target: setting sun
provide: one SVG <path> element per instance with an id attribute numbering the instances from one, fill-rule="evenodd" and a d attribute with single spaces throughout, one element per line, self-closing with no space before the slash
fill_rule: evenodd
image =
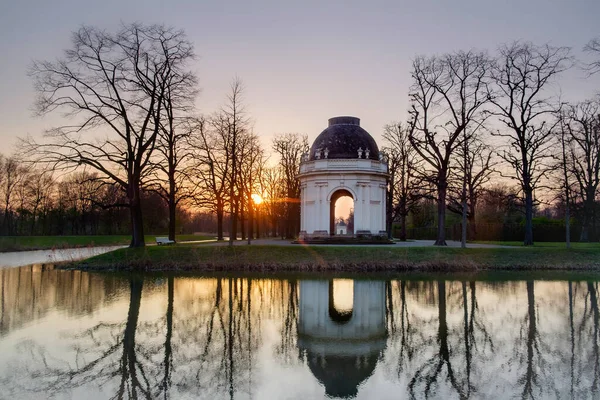
<path id="1" fill-rule="evenodd" d="M 258 205 L 262 203 L 263 202 L 263 198 L 258 194 L 252 194 L 251 197 L 254 203 L 254 204 Z"/>

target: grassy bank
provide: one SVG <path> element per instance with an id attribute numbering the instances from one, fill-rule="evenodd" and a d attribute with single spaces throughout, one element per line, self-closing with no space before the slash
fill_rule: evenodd
<path id="1" fill-rule="evenodd" d="M 83 235 L 79 236 L 0 236 L 0 252 L 19 251 L 81 247 L 98 246 L 129 245 L 132 236 L 127 235 Z M 176 235 L 177 241 L 186 241 L 211 239 L 214 237 L 194 235 Z M 155 243 L 156 236 L 168 236 L 166 235 L 145 235 L 146 243 Z"/>
<path id="2" fill-rule="evenodd" d="M 524 247 L 523 242 L 513 241 L 472 241 L 468 243 L 486 244 L 499 245 L 509 246 Z M 596 249 L 600 248 L 600 243 L 596 242 L 571 242 L 571 249 Z M 566 248 L 566 242 L 535 242 L 533 247 L 538 248 Z"/>
<path id="3" fill-rule="evenodd" d="M 580 249 L 542 248 L 469 248 L 410 247 L 308 246 L 233 246 L 203 246 L 178 245 L 133 249 L 126 248 L 67 265 L 65 267 L 93 270 L 192 271 L 280 272 L 285 271 L 293 272 L 298 271 L 312 272 L 329 271 L 364 272 L 371 271 L 389 272 L 418 270 L 425 271 L 474 271 L 497 270 L 600 270 L 600 247 Z"/>

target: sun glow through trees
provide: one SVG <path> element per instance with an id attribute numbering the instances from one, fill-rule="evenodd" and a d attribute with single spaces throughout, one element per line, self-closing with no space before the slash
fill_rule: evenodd
<path id="1" fill-rule="evenodd" d="M 255 205 L 259 205 L 263 202 L 263 198 L 258 194 L 257 195 L 256 193 L 251 195 L 252 201 L 253 201 Z"/>

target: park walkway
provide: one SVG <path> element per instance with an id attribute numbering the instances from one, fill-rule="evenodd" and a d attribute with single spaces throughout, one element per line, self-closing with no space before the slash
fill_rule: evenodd
<path id="1" fill-rule="evenodd" d="M 34 264 L 55 263 L 60 262 L 80 260 L 121 248 L 127 246 L 103 246 L 99 247 L 89 247 L 61 249 L 24 251 L 0 253 L 0 268 L 5 268 L 16 267 Z"/>
<path id="2" fill-rule="evenodd" d="M 368 247 L 427 247 L 434 246 L 435 240 L 411 240 L 404 242 L 396 242 L 393 244 L 361 244 L 355 246 Z M 293 243 L 291 240 L 279 239 L 256 239 L 251 241 L 251 245 L 266 245 L 289 246 L 302 246 L 302 244 Z M 230 245 L 227 238 L 223 241 L 209 240 L 193 241 L 179 242 L 182 244 L 203 244 L 221 246 L 225 246 Z M 519 247 L 513 246 L 490 244 L 467 243 L 467 248 L 517 248 Z M 461 246 L 461 242 L 447 240 L 447 247 L 460 248 Z M 247 240 L 238 240 L 233 242 L 237 246 L 248 245 Z M 351 245 L 315 244 L 314 244 L 310 244 L 310 246 L 353 246 Z"/>

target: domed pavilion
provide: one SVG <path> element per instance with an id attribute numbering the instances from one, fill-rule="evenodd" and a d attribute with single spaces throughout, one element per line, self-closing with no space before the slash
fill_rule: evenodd
<path id="1" fill-rule="evenodd" d="M 308 240 L 336 235 L 335 222 L 335 203 L 341 197 L 346 196 L 351 197 L 354 203 L 354 236 L 384 236 L 386 232 L 386 192 L 388 172 L 388 165 L 372 136 L 360 126 L 360 118 L 348 116 L 329 118 L 329 126 L 314 140 L 309 153 L 304 155 L 300 167 L 299 178 L 301 186 L 301 225 L 300 240 Z"/>

